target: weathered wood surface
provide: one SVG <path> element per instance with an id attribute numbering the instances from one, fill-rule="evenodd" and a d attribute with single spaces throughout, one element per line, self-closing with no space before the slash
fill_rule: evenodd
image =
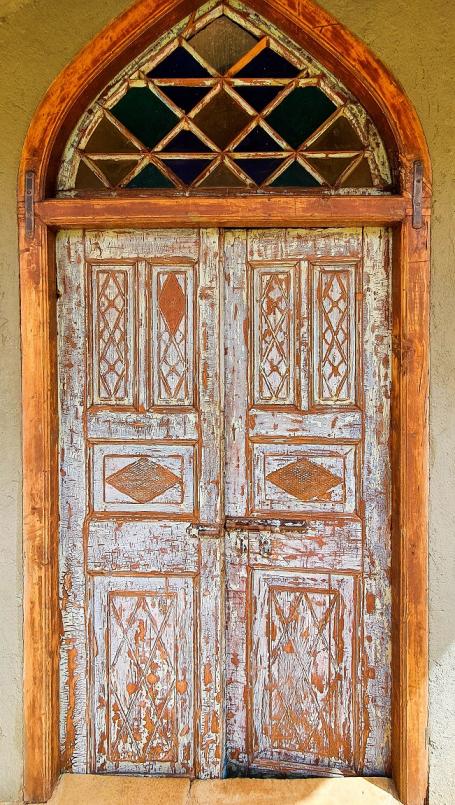
<path id="1" fill-rule="evenodd" d="M 233 768 L 260 768 L 317 773 L 387 773 L 390 767 L 391 680 L 390 675 L 390 515 L 389 422 L 391 372 L 390 235 L 384 230 L 335 230 L 313 231 L 288 229 L 226 232 L 226 375 L 234 380 L 226 398 L 226 512 L 232 519 L 226 539 L 227 650 L 226 655 L 226 744 L 228 761 Z M 340 642 L 332 668 L 330 629 Z M 302 735 L 319 735 L 313 756 Z M 327 589 L 325 609 L 318 588 Z M 334 716 L 328 728 L 326 709 Z M 330 687 L 337 677 L 341 688 Z M 335 709 L 345 700 L 338 717 Z M 275 525 L 260 525 L 264 518 Z M 277 632 L 283 637 L 274 647 Z M 340 616 L 343 627 L 333 625 Z"/>

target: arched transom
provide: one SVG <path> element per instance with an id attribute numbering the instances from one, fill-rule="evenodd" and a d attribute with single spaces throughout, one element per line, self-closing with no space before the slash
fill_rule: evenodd
<path id="1" fill-rule="evenodd" d="M 122 193 L 152 190 L 162 192 L 210 192 L 223 189 L 235 192 L 313 191 L 376 193 L 390 190 L 391 178 L 386 151 L 373 122 L 351 93 L 326 69 L 268 21 L 235 0 L 226 3 L 208 3 L 175 26 L 126 67 L 93 102 L 78 123 L 66 147 L 58 178 L 58 193 L 85 194 Z"/>

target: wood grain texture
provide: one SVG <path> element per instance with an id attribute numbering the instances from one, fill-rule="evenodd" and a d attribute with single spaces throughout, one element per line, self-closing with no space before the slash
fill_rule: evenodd
<path id="1" fill-rule="evenodd" d="M 227 215 L 225 199 L 216 199 L 217 209 L 201 206 L 183 212 L 178 199 L 169 200 L 167 210 L 150 212 L 150 200 L 128 200 L 122 207 L 103 213 L 102 204 L 84 200 L 78 210 L 57 206 L 68 202 L 43 201 L 53 184 L 60 152 L 75 121 L 94 95 L 136 52 L 194 8 L 193 2 L 163 4 L 141 0 L 100 34 L 57 78 L 33 118 L 23 151 L 19 179 L 19 214 L 21 257 L 21 311 L 22 315 L 25 592 L 24 640 L 25 644 L 24 708 L 25 722 L 25 800 L 40 801 L 47 799 L 59 770 L 58 743 L 57 624 L 58 599 L 56 534 L 57 438 L 54 269 L 52 239 L 47 226 L 93 224 L 97 214 L 100 226 L 130 224 L 136 226 L 156 225 L 161 211 L 165 226 L 196 224 L 268 226 L 286 225 L 292 199 L 286 198 L 288 208 L 271 218 L 271 207 L 258 210 L 250 221 L 246 207 Z M 309 208 L 296 224 L 326 224 L 383 223 L 402 220 L 412 197 L 412 162 L 424 159 L 424 228 L 414 231 L 409 217 L 397 229 L 394 241 L 393 488 L 393 708 L 393 772 L 401 800 L 408 805 L 422 805 L 426 795 L 428 763 L 425 732 L 427 713 L 427 621 L 428 375 L 429 210 L 431 187 L 431 168 L 425 139 L 415 111 L 399 85 L 367 48 L 323 10 L 308 0 L 275 4 L 252 0 L 251 5 L 278 25 L 343 80 L 365 105 L 396 158 L 404 200 L 396 199 L 398 207 L 386 214 L 373 209 L 379 199 L 355 199 L 355 211 L 342 208 L 350 199 L 329 199 L 330 215 L 324 212 L 326 199 L 304 199 Z M 26 237 L 24 219 L 25 174 L 29 170 L 36 171 L 35 209 L 44 204 L 42 222 L 38 218 L 32 239 Z"/>

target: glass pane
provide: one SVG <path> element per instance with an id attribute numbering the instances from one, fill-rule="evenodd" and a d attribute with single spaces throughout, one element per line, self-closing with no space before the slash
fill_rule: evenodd
<path id="1" fill-rule="evenodd" d="M 183 47 L 178 47 L 173 51 L 150 71 L 147 75 L 151 78 L 204 78 L 210 75 L 206 69 Z"/>
<path id="2" fill-rule="evenodd" d="M 207 188 L 225 187 L 226 188 L 245 187 L 245 183 L 240 178 L 234 174 L 226 164 L 224 163 L 216 167 L 201 183 L 198 187 Z"/>
<path id="3" fill-rule="evenodd" d="M 163 152 L 180 153 L 209 152 L 212 150 L 204 143 L 192 132 L 188 130 L 181 130 L 163 150 Z"/>
<path id="4" fill-rule="evenodd" d="M 122 134 L 107 118 L 103 117 L 102 119 L 92 134 L 85 147 L 85 151 L 89 153 L 124 153 L 137 152 L 137 147 Z"/>
<path id="5" fill-rule="evenodd" d="M 129 90 L 111 110 L 112 114 L 147 147 L 152 148 L 177 124 L 178 118 L 156 95 L 146 88 L 134 87 Z"/>
<path id="6" fill-rule="evenodd" d="M 294 148 L 298 148 L 336 109 L 335 104 L 317 87 L 310 86 L 308 87 L 298 87 L 289 93 L 283 100 L 267 117 L 267 122 Z"/>
<path id="7" fill-rule="evenodd" d="M 305 168 L 295 161 L 278 177 L 271 183 L 270 187 L 317 187 L 321 185 Z"/>
<path id="8" fill-rule="evenodd" d="M 248 124 L 249 116 L 233 99 L 225 90 L 221 90 L 209 103 L 200 110 L 194 118 L 196 124 L 219 148 L 224 149 L 240 132 Z"/>
<path id="9" fill-rule="evenodd" d="M 257 112 L 261 112 L 276 96 L 283 88 L 282 86 L 258 86 L 252 85 L 250 86 L 235 86 L 234 88 L 236 92 L 254 108 Z"/>
<path id="10" fill-rule="evenodd" d="M 94 162 L 104 175 L 112 187 L 116 187 L 133 169 L 137 164 L 137 160 L 108 160 L 105 159 L 101 160 L 93 160 Z"/>
<path id="11" fill-rule="evenodd" d="M 356 151 L 363 150 L 363 144 L 351 125 L 344 116 L 339 116 L 311 145 L 312 149 L 343 151 Z"/>
<path id="12" fill-rule="evenodd" d="M 352 163 L 353 159 L 352 157 L 343 158 L 339 157 L 312 157 L 310 158 L 308 154 L 305 154 L 305 158 L 318 172 L 330 186 L 334 186 L 340 176 L 347 167 Z"/>
<path id="13" fill-rule="evenodd" d="M 251 177 L 256 184 L 260 185 L 276 170 L 283 160 L 279 158 L 251 158 L 249 159 L 235 159 L 236 163 Z"/>
<path id="14" fill-rule="evenodd" d="M 171 188 L 175 185 L 163 174 L 158 169 L 154 164 L 149 164 L 139 172 L 129 183 L 127 187 L 132 189 L 135 188 L 139 189 L 154 188 Z"/>
<path id="15" fill-rule="evenodd" d="M 255 37 L 225 16 L 220 16 L 189 40 L 192 47 L 212 66 L 222 75 L 232 66 L 248 51 L 254 46 L 257 41 Z"/>
<path id="16" fill-rule="evenodd" d="M 276 78 L 292 78 L 298 75 L 300 71 L 298 68 L 272 49 L 268 47 L 264 49 L 236 74 L 236 77 L 255 78 L 261 78 L 265 77 Z"/>
<path id="17" fill-rule="evenodd" d="M 185 112 L 188 113 L 203 99 L 209 90 L 208 87 L 174 86 L 161 86 L 160 89 L 181 109 Z"/>
<path id="18" fill-rule="evenodd" d="M 163 163 L 169 167 L 181 180 L 184 184 L 189 185 L 208 167 L 210 160 L 202 159 L 185 159 L 179 160 L 163 159 Z"/>
<path id="19" fill-rule="evenodd" d="M 234 150 L 242 152 L 256 152 L 281 151 L 282 147 L 260 126 L 256 126 L 240 143 Z"/>
<path id="20" fill-rule="evenodd" d="M 85 162 L 81 159 L 75 181 L 75 189 L 80 190 L 94 190 L 105 189 L 104 185 L 101 181 L 92 171 Z"/>
<path id="21" fill-rule="evenodd" d="M 370 168 L 366 157 L 360 163 L 346 179 L 343 183 L 343 187 L 362 188 L 372 187 L 373 183 Z"/>

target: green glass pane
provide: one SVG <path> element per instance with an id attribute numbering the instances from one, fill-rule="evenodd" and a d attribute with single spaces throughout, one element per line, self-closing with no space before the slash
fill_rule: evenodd
<path id="1" fill-rule="evenodd" d="M 75 190 L 94 190 L 105 189 L 104 185 L 83 160 L 81 160 L 79 166 L 75 182 Z"/>
<path id="2" fill-rule="evenodd" d="M 144 168 L 131 180 L 127 186 L 129 188 L 145 188 L 172 188 L 176 186 L 162 173 L 154 164 L 149 164 Z"/>
<path id="3" fill-rule="evenodd" d="M 373 186 L 372 176 L 368 161 L 365 157 L 354 170 L 349 175 L 343 183 L 343 187 L 360 188 L 368 188 Z"/>
<path id="4" fill-rule="evenodd" d="M 89 139 L 85 147 L 85 151 L 89 153 L 128 153 L 133 152 L 137 153 L 138 148 L 122 134 L 107 118 L 103 117 Z"/>
<path id="5" fill-rule="evenodd" d="M 94 160 L 93 161 L 108 180 L 111 187 L 115 187 L 122 182 L 137 164 L 137 160 Z"/>
<path id="6" fill-rule="evenodd" d="M 177 124 L 178 118 L 158 97 L 147 88 L 135 87 L 130 89 L 110 111 L 113 115 L 147 147 L 152 148 Z"/>
<path id="7" fill-rule="evenodd" d="M 225 149 L 228 145 L 240 132 L 247 124 L 250 118 L 248 114 L 241 108 L 225 90 L 220 90 L 208 104 L 201 109 L 195 117 L 194 121 L 199 128 L 221 149 Z"/>
<path id="8" fill-rule="evenodd" d="M 229 169 L 225 163 L 220 164 L 200 183 L 199 187 L 204 188 L 219 188 L 226 187 L 224 188 L 245 187 L 245 183 Z"/>
<path id="9" fill-rule="evenodd" d="M 189 40 L 192 47 L 203 57 L 206 62 L 216 69 L 219 73 L 223 74 L 254 46 L 257 41 L 255 37 L 225 16 L 220 16 Z"/>
<path id="10" fill-rule="evenodd" d="M 308 87 L 297 87 L 287 95 L 284 99 L 267 117 L 267 121 L 293 148 L 297 148 L 317 129 L 322 125 L 336 109 L 335 104 L 317 87 L 310 86 Z"/>
<path id="11" fill-rule="evenodd" d="M 341 157 L 311 157 L 307 154 L 305 154 L 305 158 L 316 170 L 324 178 L 328 185 L 333 186 L 347 167 L 352 163 L 353 159 L 352 157 L 343 158 Z"/>
<path id="12" fill-rule="evenodd" d="M 311 187 L 320 186 L 320 184 L 306 169 L 297 162 L 293 162 L 290 166 L 273 181 L 270 186 L 273 187 Z"/>
<path id="13" fill-rule="evenodd" d="M 351 125 L 344 116 L 339 116 L 311 145 L 311 149 L 342 151 L 356 151 L 363 150 L 363 144 Z"/>

